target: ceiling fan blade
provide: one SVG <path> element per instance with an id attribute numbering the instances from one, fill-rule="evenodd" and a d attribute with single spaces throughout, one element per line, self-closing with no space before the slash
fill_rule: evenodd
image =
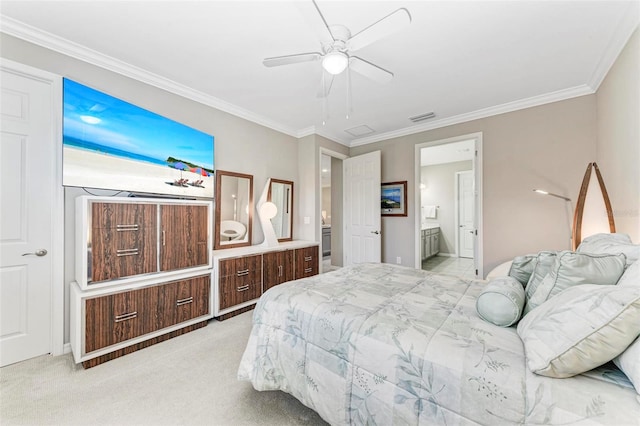
<path id="1" fill-rule="evenodd" d="M 380 83 L 386 83 L 392 80 L 394 76 L 394 74 L 386 70 L 363 59 L 356 56 L 351 56 L 349 65 L 350 69 L 370 79 Z"/>
<path id="2" fill-rule="evenodd" d="M 312 52 L 310 53 L 306 53 L 290 55 L 276 57 L 266 58 L 263 60 L 263 64 L 268 67 L 271 67 L 285 65 L 304 62 L 309 62 L 318 60 L 323 56 L 317 52 Z"/>
<path id="3" fill-rule="evenodd" d="M 407 10 L 402 8 L 395 11 L 354 35 L 348 40 L 347 45 L 350 51 L 355 51 L 389 35 L 399 31 L 411 23 L 411 16 Z"/>
<path id="4" fill-rule="evenodd" d="M 323 71 L 321 77 L 320 87 L 317 94 L 317 98 L 323 98 L 328 96 L 332 86 L 333 81 L 335 76 L 331 74 L 327 73 Z"/>
<path id="5" fill-rule="evenodd" d="M 335 41 L 332 35 L 328 25 L 315 0 L 309 1 L 295 1 L 296 5 L 306 21 L 308 25 L 310 25 L 315 34 L 319 38 L 322 45 L 331 44 Z"/>

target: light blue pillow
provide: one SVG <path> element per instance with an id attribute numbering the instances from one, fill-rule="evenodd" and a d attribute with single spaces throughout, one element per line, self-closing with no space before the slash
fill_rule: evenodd
<path id="1" fill-rule="evenodd" d="M 520 282 L 523 286 L 523 289 L 526 286 L 534 270 L 535 266 L 537 262 L 537 255 L 532 255 L 517 256 L 513 259 L 509 270 L 508 275 L 514 278 Z"/>
<path id="2" fill-rule="evenodd" d="M 548 274 L 538 286 L 533 294 L 527 301 L 526 313 L 542 304 L 564 290 L 570 287 L 583 284 L 612 285 L 616 284 L 625 270 L 626 256 L 622 253 L 614 255 L 606 254 L 600 254 L 580 253 L 568 251 L 562 251 L 556 258 L 552 267 Z"/>
<path id="3" fill-rule="evenodd" d="M 521 283 L 512 277 L 499 277 L 490 281 L 482 291 L 476 301 L 476 309 L 479 316 L 484 320 L 490 323 L 503 327 L 507 327 L 517 323 L 521 316 L 525 302 L 525 292 Z"/>
<path id="4" fill-rule="evenodd" d="M 530 278 L 525 288 L 525 298 L 527 302 L 531 298 L 538 286 L 547 275 L 554 263 L 557 253 L 554 251 L 540 251 L 536 257 L 536 262 Z M 526 306 L 524 311 L 525 315 L 528 311 Z"/>

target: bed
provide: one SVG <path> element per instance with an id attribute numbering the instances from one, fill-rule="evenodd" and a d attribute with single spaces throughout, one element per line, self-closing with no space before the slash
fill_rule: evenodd
<path id="1" fill-rule="evenodd" d="M 276 286 L 265 293 L 259 301 L 254 312 L 252 331 L 238 371 L 238 379 L 250 381 L 258 391 L 277 390 L 287 392 L 315 411 L 330 424 L 409 424 L 413 425 L 518 424 L 536 425 L 599 424 L 621 425 L 640 424 L 640 401 L 631 381 L 611 362 L 583 374 L 563 379 L 551 378 L 532 373 L 527 367 L 522 341 L 514 327 L 499 327 L 480 318 L 476 311 L 476 300 L 487 283 L 481 280 L 470 280 L 389 264 L 357 264 L 332 272 Z"/>

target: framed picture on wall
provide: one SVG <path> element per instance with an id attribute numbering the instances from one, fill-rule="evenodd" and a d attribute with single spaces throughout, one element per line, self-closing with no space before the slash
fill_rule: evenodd
<path id="1" fill-rule="evenodd" d="M 407 216 L 407 181 L 400 181 L 396 182 L 381 183 L 381 216 Z"/>

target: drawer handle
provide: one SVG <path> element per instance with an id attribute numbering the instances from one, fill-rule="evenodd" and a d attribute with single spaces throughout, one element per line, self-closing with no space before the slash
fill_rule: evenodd
<path id="1" fill-rule="evenodd" d="M 115 317 L 115 322 L 119 322 L 129 320 L 137 317 L 137 311 L 129 313 L 114 316 Z"/>
<path id="2" fill-rule="evenodd" d="M 306 261 L 310 261 L 312 260 L 312 256 L 307 256 L 305 257 L 304 258 L 305 263 Z"/>
<path id="3" fill-rule="evenodd" d="M 180 306 L 192 303 L 193 301 L 193 297 L 188 297 L 190 298 L 180 299 L 182 300 L 177 300 L 176 305 L 176 306 Z"/>
<path id="4" fill-rule="evenodd" d="M 132 231 L 137 231 L 140 229 L 139 228 L 138 224 L 117 224 L 116 227 L 117 232 Z"/>
<path id="5" fill-rule="evenodd" d="M 304 271 L 304 273 L 310 273 L 312 270 L 312 268 L 305 268 Z"/>
<path id="6" fill-rule="evenodd" d="M 249 285 L 245 285 L 243 286 L 237 287 L 237 291 L 240 292 L 241 292 L 245 291 L 249 289 Z"/>
<path id="7" fill-rule="evenodd" d="M 283 273 L 283 265 L 278 265 L 278 276 L 281 277 L 282 277 Z"/>
<path id="8" fill-rule="evenodd" d="M 120 249 L 116 250 L 117 256 L 118 257 L 126 256 L 137 255 L 139 254 L 139 250 L 138 248 L 135 248 L 131 249 Z"/>
<path id="9" fill-rule="evenodd" d="M 247 269 L 243 269 L 245 270 L 241 270 L 237 271 L 237 276 L 245 276 L 249 274 L 249 270 Z"/>

